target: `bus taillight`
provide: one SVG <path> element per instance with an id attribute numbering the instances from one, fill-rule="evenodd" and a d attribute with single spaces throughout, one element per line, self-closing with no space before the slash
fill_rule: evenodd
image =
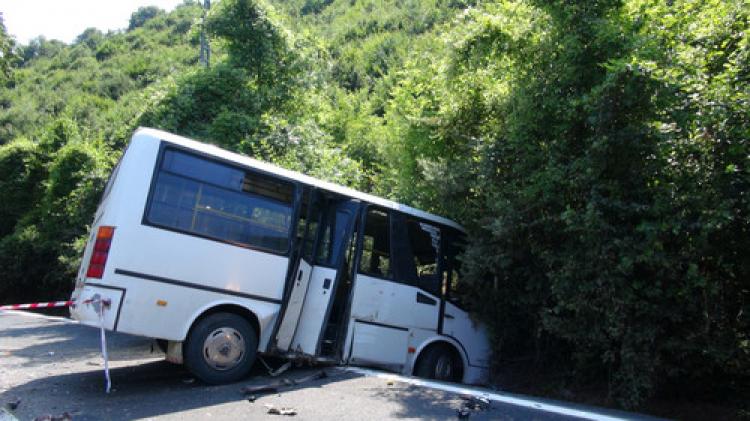
<path id="1" fill-rule="evenodd" d="M 93 250 L 87 271 L 86 277 L 91 278 L 96 278 L 101 279 L 103 275 L 105 266 L 114 232 L 115 227 L 109 226 L 100 226 L 98 230 Z"/>

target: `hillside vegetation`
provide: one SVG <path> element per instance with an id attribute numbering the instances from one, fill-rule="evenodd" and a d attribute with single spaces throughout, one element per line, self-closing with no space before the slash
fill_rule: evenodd
<path id="1" fill-rule="evenodd" d="M 87 229 L 108 174 L 135 128 L 142 125 L 168 130 L 454 218 L 468 227 L 470 240 L 462 261 L 462 291 L 477 317 L 490 327 L 498 373 L 521 360 L 536 373 L 554 374 L 554 389 L 602 387 L 609 402 L 625 408 L 640 408 L 653 397 L 677 393 L 690 397 L 735 399 L 741 412 L 750 377 L 750 49 L 749 5 L 743 0 L 472 1 L 468 0 L 220 0 L 204 20 L 214 54 L 208 69 L 198 64 L 202 9 L 190 1 L 168 13 L 152 7 L 136 10 L 127 29 L 105 34 L 89 28 L 70 45 L 40 38 L 19 46 L 2 30 L 0 38 L 0 295 L 5 302 L 65 298 L 72 287 Z"/>

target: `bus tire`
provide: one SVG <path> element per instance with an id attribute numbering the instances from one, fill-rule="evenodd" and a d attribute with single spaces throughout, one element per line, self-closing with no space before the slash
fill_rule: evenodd
<path id="1" fill-rule="evenodd" d="M 419 377 L 442 381 L 461 382 L 463 377 L 463 363 L 458 353 L 451 346 L 444 343 L 439 343 L 428 346 L 420 355 L 418 359 L 414 370 L 414 374 Z"/>
<path id="2" fill-rule="evenodd" d="M 208 384 L 223 384 L 237 381 L 245 377 L 249 372 L 255 360 L 258 343 L 257 334 L 251 324 L 244 318 L 236 314 L 231 313 L 219 312 L 207 316 L 199 320 L 192 328 L 184 344 L 183 350 L 184 362 L 189 371 L 199 379 Z"/>

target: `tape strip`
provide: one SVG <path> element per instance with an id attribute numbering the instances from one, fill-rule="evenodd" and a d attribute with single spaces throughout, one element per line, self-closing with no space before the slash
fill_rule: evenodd
<path id="1" fill-rule="evenodd" d="M 73 301 L 55 301 L 53 302 L 27 303 L 28 304 L 13 304 L 0 306 L 0 310 L 9 310 L 28 309 L 45 308 L 64 307 L 68 307 L 73 305 Z"/>

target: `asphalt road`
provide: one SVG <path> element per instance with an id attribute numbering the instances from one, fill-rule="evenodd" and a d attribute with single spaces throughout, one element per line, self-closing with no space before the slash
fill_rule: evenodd
<path id="1" fill-rule="evenodd" d="M 61 320 L 0 311 L 0 406 L 21 399 L 13 414 L 20 420 L 32 420 L 43 415 L 60 416 L 67 412 L 75 420 L 128 420 L 132 419 L 189 420 L 220 419 L 380 420 L 385 419 L 458 419 L 458 410 L 466 405 L 465 390 L 459 385 L 424 384 L 411 378 L 363 370 L 351 371 L 335 367 L 324 368 L 327 378 L 281 388 L 278 393 L 259 395 L 253 403 L 239 390 L 243 387 L 279 381 L 267 375 L 261 364 L 256 364 L 253 376 L 242 382 L 220 386 L 207 386 L 194 379 L 183 367 L 165 362 L 162 355 L 149 339 L 108 332 L 107 338 L 113 389 L 109 395 L 104 393 L 103 361 L 100 353 L 99 330 Z M 620 419 L 649 419 L 636 415 L 535 399 L 474 388 L 475 393 L 484 393 L 490 400 L 489 408 L 476 409 L 469 414 L 469 420 L 558 420 L 591 419 L 612 421 Z M 322 368 L 295 368 L 284 373 L 280 378 L 297 379 L 319 372 Z M 293 408 L 297 413 L 294 417 L 268 414 L 268 404 L 278 408 Z M 0 421 L 11 418 L 0 408 Z"/>

